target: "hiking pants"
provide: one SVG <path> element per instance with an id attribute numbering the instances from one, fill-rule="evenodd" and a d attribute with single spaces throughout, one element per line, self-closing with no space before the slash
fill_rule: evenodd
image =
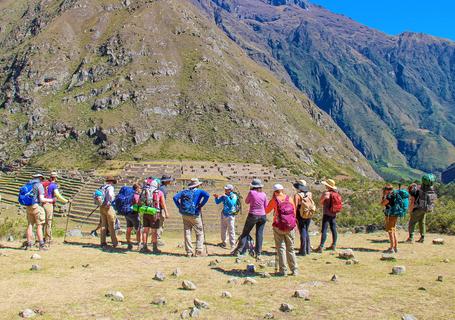
<path id="1" fill-rule="evenodd" d="M 101 245 L 103 245 L 107 244 L 106 239 L 106 232 L 107 232 L 106 228 L 108 228 L 113 246 L 117 246 L 118 242 L 117 237 L 115 231 L 115 227 L 116 215 L 114 209 L 110 206 L 101 206 L 100 208 L 101 226 L 100 235 L 100 239 Z"/>
<path id="2" fill-rule="evenodd" d="M 247 237 L 250 233 L 254 226 L 256 226 L 256 237 L 255 248 L 256 254 L 260 255 L 262 252 L 263 237 L 265 225 L 267 220 L 265 215 L 261 216 L 249 214 L 247 218 L 236 250 L 241 252 L 246 245 Z"/>
<path id="3" fill-rule="evenodd" d="M 46 214 L 45 216 L 44 233 L 44 238 L 47 242 L 52 240 L 52 224 L 54 209 L 54 205 L 51 203 L 46 203 L 42 205 L 44 209 Z"/>
<path id="4" fill-rule="evenodd" d="M 227 240 L 229 240 L 229 243 L 232 249 L 235 245 L 236 240 L 235 227 L 235 216 L 226 216 L 222 214 L 221 215 L 221 240 L 224 245 L 227 245 Z"/>
<path id="5" fill-rule="evenodd" d="M 417 224 L 419 224 L 419 230 L 421 237 L 425 237 L 426 231 L 426 211 L 419 209 L 415 209 L 411 214 L 410 220 L 409 223 L 409 238 L 413 240 L 416 223 Z"/>
<path id="6" fill-rule="evenodd" d="M 196 252 L 203 252 L 204 237 L 203 226 L 201 217 L 199 216 L 182 215 L 184 230 L 184 235 L 185 249 L 187 254 L 193 254 L 193 248 L 192 244 L 191 235 L 192 230 L 194 230 L 196 235 Z"/>
<path id="7" fill-rule="evenodd" d="M 279 272 L 286 274 L 289 268 L 292 272 L 298 269 L 294 248 L 295 236 L 295 228 L 291 231 L 283 231 L 275 227 L 273 228 L 276 251 L 278 258 Z"/>
<path id="8" fill-rule="evenodd" d="M 332 245 L 336 247 L 337 241 L 337 233 L 336 216 L 323 215 L 322 223 L 321 240 L 320 247 L 324 247 L 327 237 L 327 233 L 329 225 L 331 230 L 332 236 Z"/>
<path id="9" fill-rule="evenodd" d="M 297 217 L 297 221 L 300 235 L 300 245 L 299 254 L 301 255 L 305 255 L 310 254 L 311 250 L 310 241 L 309 231 L 309 227 L 311 223 L 311 219 L 303 219 L 298 213 Z"/>

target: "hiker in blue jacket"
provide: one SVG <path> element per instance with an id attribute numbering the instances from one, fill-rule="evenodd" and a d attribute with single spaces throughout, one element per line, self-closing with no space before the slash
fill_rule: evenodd
<path id="1" fill-rule="evenodd" d="M 187 256 L 204 256 L 203 250 L 204 238 L 204 231 L 201 216 L 201 210 L 209 200 L 210 195 L 205 191 L 198 188 L 202 183 L 197 178 L 193 178 L 186 189 L 176 194 L 173 198 L 175 204 L 182 216 L 184 228 L 184 234 L 185 248 Z M 196 235 L 196 251 L 194 254 L 191 239 L 191 232 L 194 228 Z"/>
<path id="2" fill-rule="evenodd" d="M 214 194 L 215 202 L 217 204 L 223 204 L 223 208 L 221 214 L 221 242 L 218 246 L 225 248 L 227 247 L 227 240 L 229 240 L 230 247 L 233 249 L 235 245 L 236 240 L 235 227 L 235 216 L 239 213 L 240 209 L 239 203 L 240 199 L 234 191 L 234 185 L 229 184 L 224 187 L 225 193 L 222 195 Z"/>

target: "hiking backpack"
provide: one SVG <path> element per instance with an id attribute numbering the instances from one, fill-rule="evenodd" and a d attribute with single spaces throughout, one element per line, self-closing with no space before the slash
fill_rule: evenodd
<path id="1" fill-rule="evenodd" d="M 334 215 L 336 215 L 341 212 L 343 208 L 342 199 L 341 195 L 338 192 L 334 191 L 330 191 L 330 199 L 329 212 L 333 214 Z"/>
<path id="2" fill-rule="evenodd" d="M 140 199 L 141 203 L 141 204 L 150 207 L 160 210 L 160 208 L 159 189 L 146 188 L 142 191 Z"/>
<path id="3" fill-rule="evenodd" d="M 255 257 L 255 244 L 253 239 L 249 233 L 246 237 L 246 239 L 245 246 L 241 248 L 242 249 L 238 252 L 242 255 L 244 255 L 248 252 L 251 256 Z"/>
<path id="4" fill-rule="evenodd" d="M 293 230 L 296 226 L 296 219 L 294 205 L 290 201 L 290 197 L 287 195 L 284 201 L 279 201 L 276 197 L 275 200 L 277 203 L 277 213 L 276 220 L 273 225 L 282 231 L 287 232 Z"/>
<path id="5" fill-rule="evenodd" d="M 409 195 L 408 191 L 404 190 L 395 190 L 388 196 L 389 202 L 389 207 L 386 211 L 386 215 L 389 216 L 395 216 L 401 218 L 405 216 L 409 208 Z"/>
<path id="6" fill-rule="evenodd" d="M 435 203 L 438 197 L 433 187 L 431 187 L 427 190 L 423 190 L 423 187 L 420 187 L 417 192 L 417 197 L 415 201 L 416 203 L 416 208 L 423 210 L 426 212 L 430 212 L 434 210 L 435 206 Z"/>
<path id="7" fill-rule="evenodd" d="M 127 186 L 123 186 L 120 190 L 115 199 L 113 203 L 114 208 L 115 208 L 120 215 L 128 215 L 132 213 L 133 213 L 132 206 L 135 193 L 134 189 L 131 187 Z"/>
<path id="8" fill-rule="evenodd" d="M 311 219 L 316 211 L 316 207 L 314 202 L 312 198 L 308 196 L 306 192 L 304 193 L 299 193 L 299 195 L 301 199 L 301 204 L 299 208 L 299 212 L 300 216 L 304 219 Z"/>
<path id="9" fill-rule="evenodd" d="M 106 186 L 102 186 L 96 190 L 93 195 L 94 204 L 98 206 L 102 206 L 104 203 L 105 196 Z"/>
<path id="10" fill-rule="evenodd" d="M 31 206 L 38 203 L 38 196 L 36 193 L 35 184 L 38 182 L 28 182 L 28 183 L 24 185 L 19 189 L 18 202 L 22 205 L 27 206 Z"/>
<path id="11" fill-rule="evenodd" d="M 232 214 L 236 215 L 241 214 L 242 210 L 242 199 L 243 201 L 241 194 L 237 192 L 233 192 L 234 195 L 236 195 L 237 199 L 235 207 L 235 212 Z"/>
<path id="12" fill-rule="evenodd" d="M 196 216 L 197 214 L 197 209 L 195 204 L 194 203 L 194 199 L 195 191 L 193 190 L 187 189 L 182 191 L 180 199 L 179 208 L 179 212 L 184 215 L 191 215 Z"/>

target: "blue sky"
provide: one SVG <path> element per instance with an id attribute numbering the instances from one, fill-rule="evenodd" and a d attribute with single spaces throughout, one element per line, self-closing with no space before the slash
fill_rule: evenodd
<path id="1" fill-rule="evenodd" d="M 413 0 L 311 0 L 310 2 L 321 5 L 330 10 L 350 17 L 354 20 L 373 28 L 380 30 L 388 34 L 395 35 L 405 31 L 421 32 L 426 33 L 440 37 L 447 38 L 455 41 L 455 0 Z"/>

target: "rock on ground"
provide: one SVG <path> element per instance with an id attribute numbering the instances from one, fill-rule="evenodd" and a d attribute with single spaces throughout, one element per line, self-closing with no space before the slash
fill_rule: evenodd
<path id="1" fill-rule="evenodd" d="M 31 256 L 31 259 L 36 260 L 40 260 L 41 258 L 41 256 L 39 254 L 35 253 Z"/>
<path id="2" fill-rule="evenodd" d="M 414 316 L 410 314 L 406 314 L 402 316 L 402 320 L 416 320 L 418 319 Z"/>
<path id="3" fill-rule="evenodd" d="M 433 244 L 436 245 L 443 245 L 444 243 L 444 239 L 440 238 L 435 238 L 437 239 L 433 239 Z"/>
<path id="4" fill-rule="evenodd" d="M 396 261 L 396 257 L 395 254 L 389 253 L 384 253 L 381 258 L 382 261 Z"/>
<path id="5" fill-rule="evenodd" d="M 7 238 L 8 243 L 9 242 L 13 242 L 14 241 L 14 237 L 11 235 L 10 234 Z"/>
<path id="6" fill-rule="evenodd" d="M 173 271 L 172 276 L 177 277 L 181 276 L 183 274 L 180 268 L 177 268 Z"/>
<path id="7" fill-rule="evenodd" d="M 221 295 L 221 297 L 226 298 L 232 298 L 232 294 L 228 291 L 223 291 Z"/>
<path id="8" fill-rule="evenodd" d="M 306 300 L 310 300 L 310 293 L 309 291 L 304 289 L 300 289 L 295 291 L 293 296 L 297 298 L 305 299 Z"/>
<path id="9" fill-rule="evenodd" d="M 243 283 L 243 285 L 253 285 L 257 284 L 257 281 L 255 279 L 249 277 L 245 278 L 245 279 Z"/>
<path id="10" fill-rule="evenodd" d="M 351 259 L 355 258 L 354 253 L 352 249 L 345 249 L 347 250 L 343 250 L 339 252 L 339 258 L 344 259 Z"/>
<path id="11" fill-rule="evenodd" d="M 338 276 L 335 274 L 334 274 L 331 279 L 331 281 L 335 281 L 334 282 L 338 281 Z"/>
<path id="12" fill-rule="evenodd" d="M 271 278 L 271 274 L 267 272 L 262 272 L 261 274 L 260 272 L 260 277 L 263 278 Z"/>
<path id="13" fill-rule="evenodd" d="M 152 279 L 159 281 L 164 281 L 165 279 L 165 274 L 162 272 L 158 271 L 157 273 L 156 271 L 154 278 Z"/>
<path id="14" fill-rule="evenodd" d="M 19 313 L 19 316 L 23 318 L 30 318 L 36 316 L 36 313 L 31 309 L 25 309 Z"/>
<path id="15" fill-rule="evenodd" d="M 120 302 L 124 301 L 124 297 L 123 294 L 119 291 L 110 291 L 105 295 L 106 297 L 111 299 L 112 301 L 116 301 Z"/>
<path id="16" fill-rule="evenodd" d="M 287 303 L 282 303 L 280 307 L 280 311 L 285 312 L 290 312 L 294 310 L 294 307 L 291 305 Z"/>
<path id="17" fill-rule="evenodd" d="M 437 281 L 442 282 L 443 282 L 443 276 L 441 275 L 439 275 L 437 279 Z"/>
<path id="18" fill-rule="evenodd" d="M 166 304 L 167 302 L 166 298 L 164 297 L 160 297 L 155 299 L 151 302 L 154 306 L 155 305 L 161 306 Z"/>
<path id="19" fill-rule="evenodd" d="M 267 313 L 266 313 L 264 317 L 264 319 L 274 319 L 274 317 L 273 313 L 269 313 L 271 312 Z"/>
<path id="20" fill-rule="evenodd" d="M 199 309 L 209 309 L 209 304 L 205 301 L 195 298 L 193 301 L 195 307 Z"/>
<path id="21" fill-rule="evenodd" d="M 233 277 L 227 280 L 228 284 L 238 284 L 240 280 L 239 278 Z"/>
<path id="22" fill-rule="evenodd" d="M 404 266 L 394 266 L 392 269 L 392 274 L 396 275 L 400 275 L 405 273 L 406 271 L 406 267 Z"/>
<path id="23" fill-rule="evenodd" d="M 199 317 L 201 312 L 199 311 L 201 310 L 196 307 L 193 307 L 190 309 L 189 316 L 193 318 Z"/>
<path id="24" fill-rule="evenodd" d="M 197 286 L 192 282 L 188 280 L 184 280 L 182 283 L 182 288 L 185 290 L 196 290 Z"/>
<path id="25" fill-rule="evenodd" d="M 180 313 L 180 318 L 183 319 L 188 319 L 189 317 L 189 310 L 183 310 L 181 314 Z"/>
<path id="26" fill-rule="evenodd" d="M 41 269 L 40 265 L 34 264 L 32 265 L 30 270 L 33 271 L 37 271 L 41 270 Z"/>

